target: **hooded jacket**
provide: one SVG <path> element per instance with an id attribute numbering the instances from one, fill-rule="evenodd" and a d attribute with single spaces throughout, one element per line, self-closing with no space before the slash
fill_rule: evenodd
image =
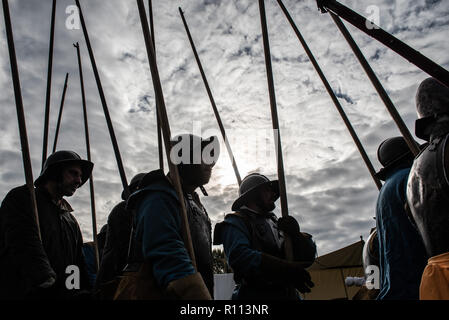
<path id="1" fill-rule="evenodd" d="M 134 226 L 135 231 L 131 262 L 142 262 L 147 261 L 151 262 L 153 275 L 159 287 L 164 290 L 171 281 L 180 279 L 195 273 L 190 257 L 185 247 L 182 235 L 182 224 L 179 201 L 176 191 L 160 169 L 149 173 L 140 183 L 139 190 L 131 195 L 127 203 L 127 209 L 135 212 Z M 186 206 L 193 246 L 198 269 L 211 295 L 213 295 L 213 283 L 211 227 L 210 220 L 196 193 L 191 195 L 185 194 Z"/>

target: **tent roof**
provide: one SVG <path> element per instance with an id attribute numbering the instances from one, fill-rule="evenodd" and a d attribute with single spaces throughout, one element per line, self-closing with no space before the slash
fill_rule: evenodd
<path id="1" fill-rule="evenodd" d="M 318 257 L 312 265 L 308 269 L 309 271 L 316 270 L 323 270 L 328 269 L 339 268 L 358 267 L 363 266 L 362 258 L 362 254 L 363 248 L 365 242 L 362 240 L 343 248 L 325 255 Z"/>

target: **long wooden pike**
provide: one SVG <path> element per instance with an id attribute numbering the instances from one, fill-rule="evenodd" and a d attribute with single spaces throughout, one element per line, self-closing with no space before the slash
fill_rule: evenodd
<path id="1" fill-rule="evenodd" d="M 329 13 L 337 26 L 342 33 L 351 48 L 356 56 L 379 95 L 393 119 L 405 140 L 410 149 L 415 156 L 420 152 L 419 148 L 417 144 L 404 122 L 390 98 L 363 54 L 348 30 L 343 23 L 339 17 L 331 12 Z"/>
<path id="2" fill-rule="evenodd" d="M 179 199 L 181 210 L 184 242 L 191 259 L 194 269 L 197 270 L 197 267 L 192 242 L 183 192 L 182 190 L 180 178 L 177 166 L 173 164 L 170 158 L 171 145 L 170 143 L 171 133 L 164 99 L 162 87 L 156 62 L 154 50 L 151 41 L 151 37 L 148 22 L 145 11 L 143 0 L 136 0 L 139 12 L 145 44 L 152 76 L 154 89 L 157 101 L 158 108 L 157 109 L 160 117 L 167 160 L 171 177 Z"/>
<path id="3" fill-rule="evenodd" d="M 75 49 L 76 47 L 78 61 L 80 82 L 82 100 L 83 112 L 85 135 L 86 144 L 87 156 L 88 161 L 91 161 L 90 142 L 88 121 L 87 112 L 85 92 L 81 57 L 79 43 L 74 44 Z M 99 255 L 97 233 L 97 222 L 96 218 L 95 197 L 94 185 L 93 178 L 93 173 L 89 179 L 91 202 L 91 207 L 92 225 L 93 231 L 94 249 L 96 261 L 96 266 L 98 272 L 99 269 Z"/>
<path id="4" fill-rule="evenodd" d="M 239 187 L 241 183 L 241 177 L 230 145 L 226 135 L 225 129 L 223 124 L 217 107 L 211 90 L 209 86 L 208 81 L 206 76 L 192 37 L 182 9 L 179 6 L 179 11 L 187 33 L 190 43 L 202 77 L 205 86 L 217 121 L 219 127 L 225 144 L 231 161 Z"/>
<path id="5" fill-rule="evenodd" d="M 149 19 L 151 36 L 152 44 L 154 49 L 155 57 L 156 57 L 155 37 L 155 32 L 153 15 L 152 2 L 152 0 L 148 0 L 149 12 Z"/>
<path id="6" fill-rule="evenodd" d="M 90 59 L 92 66 L 98 89 L 102 105 L 110 136 L 114 151 L 123 188 L 124 188 L 126 199 L 130 194 L 125 172 L 121 157 L 120 152 L 109 111 L 98 70 L 94 55 L 89 38 L 87 29 L 82 11 L 79 0 L 75 0 L 76 4 L 78 8 L 84 36 L 88 50 Z"/>
<path id="7" fill-rule="evenodd" d="M 369 20 L 349 8 L 334 0 L 317 0 L 318 8 L 324 13 L 329 11 L 342 18 L 391 49 L 401 56 L 445 85 L 449 88 L 449 71 L 448 71 L 428 58 L 387 32 L 378 26 L 374 26 L 373 28 L 370 22 L 370 28 L 367 27 Z"/>
<path id="8" fill-rule="evenodd" d="M 11 21 L 8 0 L 2 0 L 5 24 L 10 60 L 12 79 L 14 90 L 19 130 L 22 152 L 23 163 L 25 175 L 26 184 L 30 193 L 31 203 L 32 208 L 31 208 L 35 218 L 39 240 L 42 241 L 38 214 L 37 205 L 33 180 L 32 167 L 31 163 L 25 118 L 23 104 L 19 74 L 18 70 L 14 40 Z"/>
<path id="9" fill-rule="evenodd" d="M 47 156 L 48 140 L 49 122 L 50 108 L 51 92 L 52 70 L 53 62 L 54 40 L 55 20 L 56 4 L 56 0 L 53 0 L 52 9 L 51 19 L 50 36 L 49 51 L 48 66 L 47 79 L 46 102 L 45 110 L 44 129 L 43 143 L 42 162 L 42 166 L 43 168 Z"/>
<path id="10" fill-rule="evenodd" d="M 67 89 L 68 85 L 68 81 L 69 73 L 66 73 L 66 75 L 63 90 L 61 101 L 58 118 L 53 147 L 53 153 L 56 151 L 58 138 L 59 134 L 62 116 L 65 99 Z"/>
<path id="11" fill-rule="evenodd" d="M 281 0 L 277 0 L 277 1 L 297 36 L 310 60 L 324 85 L 329 95 L 334 103 L 344 122 L 366 165 L 374 182 L 379 190 L 382 186 L 381 181 L 375 176 L 376 172 L 365 150 L 341 105 L 323 72 L 306 42 L 292 18 L 288 11 Z"/>
<path id="12" fill-rule="evenodd" d="M 282 151 L 281 138 L 277 109 L 275 91 L 274 83 L 271 60 L 271 55 L 269 41 L 267 24 L 265 10 L 264 0 L 259 0 L 259 7 L 261 22 L 263 39 L 265 58 L 267 73 L 272 120 L 272 124 L 274 133 L 274 139 L 277 156 L 277 169 L 279 184 L 281 211 L 283 217 L 288 217 L 288 210 L 286 186 Z M 291 240 L 286 234 L 285 241 L 285 253 L 287 260 L 293 261 L 293 253 Z"/>
<path id="13" fill-rule="evenodd" d="M 157 128 L 158 146 L 159 162 L 159 166 L 161 170 L 164 170 L 163 151 L 162 133 L 160 117 L 159 118 L 159 114 L 156 110 Z M 152 0 L 148 0 L 149 10 L 149 16 L 151 31 L 151 37 L 154 50 L 155 54 L 155 59 L 156 57 L 155 34 L 155 32 L 153 15 L 152 4 Z M 157 109 L 157 105 L 156 103 L 156 107 Z"/>

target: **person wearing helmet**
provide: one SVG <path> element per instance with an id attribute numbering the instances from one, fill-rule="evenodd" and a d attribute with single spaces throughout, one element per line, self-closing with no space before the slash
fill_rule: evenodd
<path id="1" fill-rule="evenodd" d="M 432 78 L 427 78 L 419 86 L 416 96 L 416 102 L 418 118 L 415 124 L 416 135 L 420 138 L 428 141 L 428 146 L 415 158 L 408 181 L 407 190 L 407 199 L 414 221 L 423 240 L 428 257 L 428 262 L 423 274 L 420 287 L 420 299 L 449 299 L 449 239 L 448 235 L 449 223 L 449 179 L 449 146 L 449 88 Z"/>
<path id="2" fill-rule="evenodd" d="M 426 253 L 420 236 L 408 216 L 405 206 L 407 201 L 406 196 L 407 180 L 414 157 L 403 137 L 394 137 L 385 140 L 379 145 L 377 153 L 378 159 L 383 167 L 376 175 L 380 180 L 385 181 L 378 195 L 376 207 L 376 227 L 378 242 L 378 255 L 380 274 L 380 291 L 376 300 L 418 300 L 420 279 L 426 263 Z"/>
<path id="3" fill-rule="evenodd" d="M 311 235 L 301 232 L 298 222 L 292 217 L 277 219 L 273 211 L 275 207 L 275 202 L 279 197 L 279 185 L 277 180 L 272 181 L 258 173 L 253 173 L 243 179 L 239 189 L 239 196 L 232 206 L 234 213 L 226 215 L 223 222 L 216 224 L 214 232 L 214 245 L 223 245 L 229 264 L 233 270 L 236 287 L 233 296 L 233 300 L 276 299 L 299 299 L 296 290 L 292 290 L 291 285 L 303 293 L 309 292 L 314 285 L 309 274 L 305 269 L 313 263 L 316 253 L 316 247 Z M 284 232 L 292 239 L 294 261 L 286 261 L 284 253 Z"/>
<path id="4" fill-rule="evenodd" d="M 127 198 L 124 189 L 121 195 L 122 201 L 113 208 L 108 217 L 107 223 L 106 240 L 102 258 L 101 259 L 100 266 L 96 280 L 95 289 L 96 294 L 99 299 L 112 299 L 118 284 L 117 277 L 121 275 L 124 268 L 127 262 L 132 222 L 132 212 L 126 209 L 126 202 Z M 132 178 L 129 186 L 129 190 L 131 194 L 137 190 L 140 182 L 146 173 L 139 173 Z"/>
<path id="5" fill-rule="evenodd" d="M 197 267 L 197 272 L 193 267 L 191 259 L 184 244 L 182 227 L 181 210 L 179 199 L 172 182 L 171 171 L 166 176 L 162 170 L 151 171 L 140 181 L 139 190 L 131 195 L 127 202 L 127 208 L 135 212 L 133 224 L 135 232 L 131 244 L 129 261 L 114 298 L 118 300 L 143 299 L 181 299 L 194 300 L 211 299 L 213 295 L 213 263 L 211 233 L 211 221 L 195 190 L 208 183 L 211 177 L 212 170 L 219 156 L 219 142 L 216 135 L 206 139 L 190 134 L 176 136 L 172 141 L 172 147 L 170 153 L 170 159 L 178 167 L 186 205 L 188 221 Z"/>
<path id="6" fill-rule="evenodd" d="M 39 224 L 42 242 L 39 238 L 38 229 L 32 209 L 30 193 L 26 185 L 12 189 L 5 197 L 0 208 L 0 299 L 68 299 L 85 296 L 86 290 L 90 288 L 84 257 L 82 252 L 83 240 L 79 225 L 71 213 L 73 210 L 64 197 L 70 197 L 86 182 L 91 175 L 93 163 L 82 159 L 74 151 L 58 151 L 49 156 L 45 162 L 40 175 L 34 182 L 39 220 Z M 67 272 L 76 266 L 77 270 Z M 67 286 L 67 279 L 73 286 Z M 73 279 L 68 279 L 71 275 Z"/>

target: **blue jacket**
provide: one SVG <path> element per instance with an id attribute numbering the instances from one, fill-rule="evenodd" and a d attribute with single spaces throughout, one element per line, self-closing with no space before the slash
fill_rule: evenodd
<path id="1" fill-rule="evenodd" d="M 191 260 L 183 242 L 182 233 L 182 225 L 181 216 L 179 211 L 178 198 L 174 189 L 162 183 L 155 183 L 139 191 L 140 192 L 146 193 L 145 198 L 141 201 L 137 207 L 136 216 L 136 238 L 140 240 L 142 244 L 142 253 L 145 260 L 149 259 L 152 263 L 153 267 L 153 274 L 159 286 L 165 289 L 171 281 L 179 279 L 195 273 Z"/>
<path id="2" fill-rule="evenodd" d="M 406 190 L 408 177 L 410 168 L 396 170 L 386 178 L 386 181 L 379 194 L 376 207 L 376 221 L 379 243 L 380 285 L 380 292 L 376 300 L 415 300 L 419 299 L 419 289 L 421 277 L 424 269 L 427 263 L 427 257 L 423 243 L 418 233 L 409 220 L 404 207 L 406 203 Z"/>
<path id="3" fill-rule="evenodd" d="M 250 241 L 251 237 L 243 220 L 234 215 L 227 215 L 224 221 L 220 235 L 221 238 L 219 242 L 223 243 L 224 250 L 229 264 L 234 270 L 238 270 L 241 275 L 245 277 L 255 274 L 259 268 L 261 261 L 261 252 L 251 248 Z"/>

